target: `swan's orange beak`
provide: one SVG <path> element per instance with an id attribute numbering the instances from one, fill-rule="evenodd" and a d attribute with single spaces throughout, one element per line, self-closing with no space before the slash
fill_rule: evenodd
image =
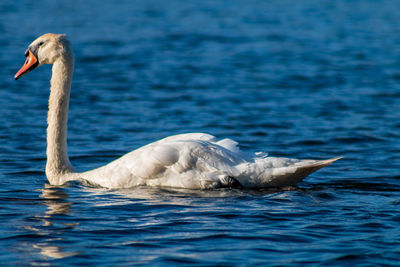
<path id="1" fill-rule="evenodd" d="M 26 60 L 24 64 L 18 72 L 17 72 L 14 77 L 16 81 L 17 80 L 24 75 L 32 70 L 37 66 L 38 62 L 37 58 L 34 55 L 30 50 L 27 50 L 28 54 Z"/>

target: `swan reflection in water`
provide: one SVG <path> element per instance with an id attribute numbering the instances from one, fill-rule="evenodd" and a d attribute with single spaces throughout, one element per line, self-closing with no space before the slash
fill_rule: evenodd
<path id="1" fill-rule="evenodd" d="M 202 190 L 155 188 L 147 187 L 138 187 L 130 189 L 124 189 L 112 190 L 101 188 L 81 186 L 78 182 L 67 188 L 54 187 L 47 184 L 42 190 L 39 196 L 46 207 L 46 211 L 36 217 L 42 224 L 37 227 L 29 229 L 44 237 L 33 245 L 33 248 L 38 249 L 41 256 L 45 256 L 48 260 L 72 257 L 82 254 L 68 239 L 70 231 L 76 232 L 81 227 L 79 220 L 85 218 L 85 227 L 89 227 L 91 231 L 100 231 L 105 232 L 122 228 L 129 236 L 122 241 L 105 240 L 108 246 L 125 246 L 129 244 L 141 244 L 144 240 L 138 240 L 136 233 L 154 227 L 167 227 L 171 223 L 183 221 L 189 223 L 197 221 L 196 214 L 206 213 L 210 216 L 220 214 L 221 206 L 233 212 L 236 208 L 238 198 L 258 195 L 263 196 L 268 195 L 275 198 L 286 198 L 287 191 L 298 190 L 295 186 L 282 189 L 254 190 L 223 189 L 206 191 Z M 71 198 L 67 192 L 72 192 L 78 190 L 81 197 L 79 201 L 72 201 L 77 205 L 81 204 L 87 207 L 94 208 L 102 216 L 101 220 L 89 213 L 83 218 L 73 213 Z M 111 224 L 115 217 L 119 215 L 118 226 Z"/>
<path id="2" fill-rule="evenodd" d="M 69 195 L 61 190 L 62 189 L 52 187 L 46 184 L 44 188 L 39 191 L 41 191 L 40 198 L 44 199 L 43 204 L 47 206 L 47 209 L 44 215 L 36 217 L 44 224 L 40 227 L 30 229 L 33 230 L 38 231 L 40 235 L 49 237 L 34 244 L 33 247 L 40 250 L 40 254 L 48 258 L 55 259 L 60 259 L 73 256 L 80 254 L 79 252 L 69 251 L 65 251 L 67 247 L 60 246 L 65 240 L 65 238 L 61 237 L 65 231 L 69 231 L 76 226 L 79 225 L 79 222 L 74 223 L 66 222 L 59 226 L 59 222 L 54 222 L 55 217 L 59 215 L 66 215 L 70 213 L 71 206 L 71 202 L 68 202 Z"/>

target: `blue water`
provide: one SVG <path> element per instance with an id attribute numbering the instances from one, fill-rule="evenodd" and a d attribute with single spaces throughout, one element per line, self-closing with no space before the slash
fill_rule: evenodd
<path id="1" fill-rule="evenodd" d="M 84 265 L 107 266 L 130 265 L 310 265 L 397 265 L 400 253 L 400 10 L 395 1 L 284 1 L 239 0 L 231 1 L 134 1 L 6 0 L 0 2 L 0 258 L 2 265 Z M 69 154 L 76 169 L 85 170 L 100 166 L 131 150 L 163 137 L 178 133 L 195 131 L 208 132 L 220 138 L 228 137 L 238 141 L 247 152 L 266 151 L 275 156 L 322 159 L 340 156 L 345 158 L 310 176 L 297 187 L 254 191 L 225 189 L 208 191 L 140 188 L 119 191 L 85 187 L 77 183 L 55 188 L 48 185 L 44 172 L 45 160 L 45 131 L 50 68 L 44 65 L 16 82 L 12 78 L 24 61 L 24 51 L 32 40 L 46 32 L 67 33 L 75 51 L 76 63 L 69 114 Z"/>

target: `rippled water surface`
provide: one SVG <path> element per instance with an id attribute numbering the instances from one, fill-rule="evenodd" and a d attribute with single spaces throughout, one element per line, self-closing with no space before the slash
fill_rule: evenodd
<path id="1" fill-rule="evenodd" d="M 394 1 L 238 1 L 94 1 L 6 0 L 0 3 L 0 262 L 7 265 L 154 265 L 278 265 L 327 264 L 340 265 L 363 264 L 397 265 L 400 253 L 400 10 Z M 177 133 L 199 131 L 237 140 L 245 152 L 266 151 L 275 156 L 322 159 L 341 155 L 345 158 L 310 176 L 296 188 L 251 191 L 225 189 L 209 191 L 139 188 L 112 191 L 99 188 L 89 188 L 76 183 L 61 187 L 49 187 L 45 175 L 45 130 L 50 68 L 44 65 L 15 83 L 12 77 L 23 63 L 25 48 L 35 37 L 47 32 L 67 33 L 75 51 L 76 63 L 69 118 L 69 154 L 74 165 L 81 170 L 100 166 L 133 149 L 160 138 Z"/>

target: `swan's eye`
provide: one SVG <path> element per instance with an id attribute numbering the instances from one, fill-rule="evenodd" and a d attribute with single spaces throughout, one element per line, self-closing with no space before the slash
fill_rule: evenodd
<path id="1" fill-rule="evenodd" d="M 44 41 L 42 41 L 38 43 L 38 46 L 42 46 L 44 43 Z"/>

